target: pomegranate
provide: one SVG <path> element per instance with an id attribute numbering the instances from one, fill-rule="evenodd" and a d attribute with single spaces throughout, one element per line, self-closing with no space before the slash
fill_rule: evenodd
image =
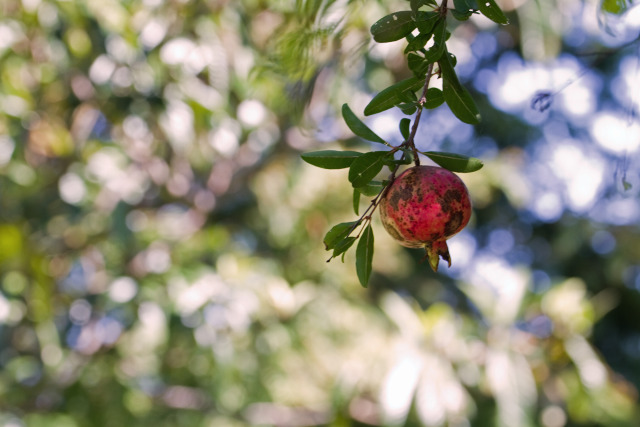
<path id="1" fill-rule="evenodd" d="M 380 202 L 379 207 L 381 220 L 387 232 L 404 246 L 411 248 L 425 247 L 426 253 L 425 257 L 434 271 L 437 271 L 440 256 L 451 266 L 451 261 L 446 240 L 461 231 L 469 221 L 471 213 L 471 204 L 468 191 L 462 180 L 453 173 L 443 168 L 430 166 L 417 166 L 406 170 L 392 182 Z"/>

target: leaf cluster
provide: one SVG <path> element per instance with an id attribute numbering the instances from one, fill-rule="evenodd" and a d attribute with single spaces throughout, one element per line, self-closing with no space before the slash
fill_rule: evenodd
<path id="1" fill-rule="evenodd" d="M 348 249 L 360 238 L 356 251 L 356 268 L 361 285 L 366 286 L 370 276 L 374 241 L 371 226 L 371 217 L 388 187 L 393 181 L 399 166 L 414 163 L 419 166 L 419 154 L 424 155 L 440 166 L 453 172 L 466 173 L 479 170 L 483 165 L 481 160 L 455 153 L 432 151 L 417 151 L 414 140 L 423 109 L 434 109 L 446 103 L 456 117 L 464 123 L 475 125 L 480 121 L 479 111 L 471 95 L 460 82 L 455 71 L 456 59 L 449 51 L 446 44 L 451 34 L 447 28 L 447 17 L 449 13 L 457 20 L 467 20 L 473 13 L 479 13 L 501 25 L 509 22 L 494 0 L 453 0 L 454 7 L 450 9 L 446 0 L 439 5 L 433 0 L 409 0 L 409 10 L 402 10 L 386 15 L 373 24 L 370 30 L 374 40 L 380 44 L 406 39 L 407 44 L 404 50 L 409 68 L 413 76 L 389 86 L 373 97 L 364 110 L 364 115 L 369 116 L 397 107 L 407 116 L 415 115 L 412 127 L 410 118 L 400 119 L 399 130 L 404 140 L 399 146 L 393 146 L 374 132 L 345 103 L 342 108 L 342 116 L 350 130 L 357 136 L 365 140 L 383 145 L 387 148 L 368 152 L 324 150 L 303 154 L 302 159 L 312 165 L 327 169 L 349 169 L 348 178 L 353 188 L 353 210 L 358 215 L 362 195 L 374 198 L 358 220 L 339 224 L 330 229 L 324 239 L 325 248 L 332 253 L 330 260 L 338 256 L 344 256 Z M 442 90 L 428 85 L 433 77 L 442 78 Z M 385 167 L 390 171 L 387 179 L 375 180 Z"/>

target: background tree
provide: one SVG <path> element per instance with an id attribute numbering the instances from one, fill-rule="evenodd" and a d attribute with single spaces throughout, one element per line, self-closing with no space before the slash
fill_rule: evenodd
<path id="1" fill-rule="evenodd" d="M 447 20 L 458 77 L 477 104 L 483 120 L 475 126 L 459 122 L 446 106 L 424 112 L 415 141 L 417 150 L 456 152 L 482 159 L 485 168 L 463 177 L 472 197 L 475 212 L 468 228 L 448 242 L 455 263 L 437 274 L 418 262 L 423 254 L 402 248 L 384 233 L 375 216 L 376 249 L 368 289 L 360 286 L 351 256 L 327 264 L 322 238 L 333 224 L 352 220 L 353 198 L 347 170 L 325 171 L 302 162 L 301 153 L 322 150 L 371 150 L 344 123 L 340 110 L 346 102 L 359 117 L 375 94 L 413 74 L 404 58 L 405 39 L 386 44 L 373 43 L 370 28 L 379 18 L 412 5 L 408 1 L 212 1 L 206 2 L 114 1 L 60 2 L 3 0 L 0 7 L 0 424 L 5 426 L 478 425 L 638 425 L 637 390 L 640 383 L 640 285 L 639 128 L 636 117 L 638 71 L 636 9 L 628 2 L 537 1 L 501 1 L 510 25 L 500 26 L 475 14 L 466 21 Z M 403 142 L 396 123 L 405 115 L 397 108 L 364 120 L 368 127 L 395 146 Z"/>

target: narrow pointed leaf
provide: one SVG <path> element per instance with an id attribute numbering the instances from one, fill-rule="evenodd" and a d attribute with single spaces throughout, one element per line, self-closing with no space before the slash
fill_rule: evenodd
<path id="1" fill-rule="evenodd" d="M 341 169 L 350 167 L 354 160 L 364 153 L 353 151 L 347 151 L 325 150 L 323 151 L 311 152 L 302 154 L 301 157 L 304 161 L 314 166 L 326 169 Z"/>
<path id="2" fill-rule="evenodd" d="M 375 96 L 365 108 L 364 112 L 365 116 L 376 114 L 391 108 L 402 102 L 401 98 L 401 94 L 406 91 L 416 91 L 424 86 L 424 80 L 413 77 L 401 81 L 383 90 Z"/>
<path id="3" fill-rule="evenodd" d="M 354 214 L 359 215 L 360 195 L 361 195 L 360 191 L 356 188 L 354 188 L 353 193 L 353 201 L 352 199 Z"/>
<path id="4" fill-rule="evenodd" d="M 496 4 L 494 0 L 478 0 L 477 4 L 479 9 L 481 13 L 491 20 L 499 24 L 503 24 L 504 25 L 508 24 L 508 20 L 498 5 Z"/>
<path id="5" fill-rule="evenodd" d="M 374 237 L 371 225 L 368 225 L 363 232 L 358 243 L 356 251 L 356 269 L 359 280 L 362 286 L 367 287 L 372 270 L 372 264 L 374 248 Z"/>
<path id="6" fill-rule="evenodd" d="M 354 188 L 362 187 L 368 183 L 381 171 L 384 164 L 383 159 L 390 153 L 383 151 L 372 152 L 366 153 L 356 159 L 352 164 L 349 171 L 349 180 L 352 184 Z"/>
<path id="7" fill-rule="evenodd" d="M 347 237 L 338 243 L 334 249 L 332 256 L 332 257 L 336 257 L 342 254 L 343 254 L 352 246 L 356 239 L 356 237 Z"/>
<path id="8" fill-rule="evenodd" d="M 478 124 L 480 121 L 480 115 L 473 99 L 467 90 L 462 86 L 454 85 L 446 80 L 443 83 L 443 92 L 444 98 L 454 115 L 464 123 L 472 124 Z"/>
<path id="9" fill-rule="evenodd" d="M 399 124 L 400 131 L 405 141 L 409 139 L 410 133 L 410 128 L 411 120 L 407 118 L 402 118 Z"/>
<path id="10" fill-rule="evenodd" d="M 462 121 L 469 124 L 477 124 L 480 120 L 480 115 L 476 105 L 468 91 L 460 84 L 452 64 L 448 53 L 445 48 L 445 53 L 438 62 L 443 78 L 443 94 L 445 100 L 456 117 Z"/>
<path id="11" fill-rule="evenodd" d="M 369 141 L 376 142 L 387 145 L 387 144 L 381 137 L 376 134 L 369 128 L 357 117 L 346 103 L 342 107 L 342 114 L 345 121 L 347 125 L 354 134 L 360 137 Z"/>
<path id="12" fill-rule="evenodd" d="M 347 237 L 357 223 L 357 220 L 352 222 L 347 222 L 338 224 L 331 228 L 326 234 L 323 241 L 325 245 L 326 250 L 334 249 L 339 242 Z"/>
<path id="13" fill-rule="evenodd" d="M 402 39 L 413 31 L 416 27 L 412 11 L 400 11 L 388 15 L 382 18 L 372 25 L 371 30 L 371 34 L 376 42 L 381 43 L 390 42 Z"/>
<path id="14" fill-rule="evenodd" d="M 475 172 L 483 167 L 483 163 L 480 159 L 452 153 L 445 152 L 427 151 L 429 152 L 421 152 L 437 164 L 442 167 L 453 172 L 466 173 Z"/>

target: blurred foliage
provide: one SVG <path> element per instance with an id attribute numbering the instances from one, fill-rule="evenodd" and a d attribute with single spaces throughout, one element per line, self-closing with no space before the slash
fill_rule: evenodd
<path id="1" fill-rule="evenodd" d="M 424 150 L 460 148 L 485 160 L 484 170 L 465 178 L 476 208 L 470 229 L 450 241 L 456 263 L 448 273 L 435 275 L 417 261 L 423 254 L 398 247 L 375 220 L 376 250 L 369 289 L 361 289 L 351 262 L 326 264 L 322 238 L 330 224 L 349 220 L 352 195 L 342 171 L 322 171 L 301 162 L 300 153 L 311 149 L 362 146 L 339 119 L 340 105 L 347 101 L 359 113 L 377 91 L 409 75 L 400 44 L 382 48 L 372 43 L 368 27 L 386 12 L 408 6 L 406 1 L 317 0 L 99 1 L 0 0 L 0 426 L 296 426 L 319 425 L 637 426 L 640 422 L 637 406 L 640 377 L 640 228 L 633 218 L 640 188 L 634 152 L 602 154 L 585 131 L 593 111 L 577 117 L 569 107 L 585 105 L 582 97 L 567 103 L 559 93 L 549 111 L 511 110 L 487 88 L 483 75 L 505 76 L 509 59 L 549 61 L 616 44 L 612 34 L 576 21 L 594 11 L 578 1 L 502 1 L 513 24 L 503 28 L 473 18 L 453 31 L 460 69 L 482 112 L 480 126 L 457 125 L 445 106 L 425 117 Z M 623 82 L 624 59 L 635 52 L 623 49 L 580 81 Z M 607 179 L 605 184 L 571 180 L 598 158 Z M 616 93 L 593 89 L 594 105 L 617 106 Z M 598 201 L 584 208 L 574 196 L 595 187 Z M 620 189 L 620 176 L 632 187 Z M 384 132 L 384 121 L 371 126 Z M 567 135 L 561 144 L 552 138 Z"/>

